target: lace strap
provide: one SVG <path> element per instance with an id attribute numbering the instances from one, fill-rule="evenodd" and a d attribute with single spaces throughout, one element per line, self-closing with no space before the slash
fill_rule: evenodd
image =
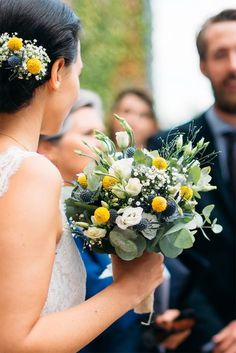
<path id="1" fill-rule="evenodd" d="M 0 197 L 4 195 L 7 192 L 9 184 L 9 180 L 11 176 L 15 174 L 18 170 L 23 160 L 28 157 L 33 156 L 37 156 L 37 152 L 32 152 L 24 151 L 19 148 L 15 147 L 12 147 L 5 152 L 1 154 L 0 155 Z"/>

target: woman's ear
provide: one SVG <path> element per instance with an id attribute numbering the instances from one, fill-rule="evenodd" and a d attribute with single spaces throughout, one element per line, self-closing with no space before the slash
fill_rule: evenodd
<path id="1" fill-rule="evenodd" d="M 56 90 L 60 89 L 61 85 L 63 72 L 63 68 L 65 67 L 65 62 L 64 58 L 59 58 L 61 59 L 57 59 L 53 64 L 51 70 L 51 77 L 49 81 L 48 82 L 51 89 Z"/>

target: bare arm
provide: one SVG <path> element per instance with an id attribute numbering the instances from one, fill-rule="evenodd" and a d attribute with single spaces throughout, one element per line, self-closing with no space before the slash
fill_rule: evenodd
<path id="1" fill-rule="evenodd" d="M 136 260 L 132 263 L 126 264 L 116 259 L 120 268 L 116 270 L 117 280 L 110 286 L 89 300 L 77 306 L 62 312 L 40 317 L 46 299 L 53 263 L 57 239 L 61 230 L 59 208 L 59 203 L 61 180 L 56 169 L 42 158 L 36 163 L 30 159 L 26 160 L 19 171 L 11 180 L 10 190 L 0 201 L 0 300 L 0 351 L 6 353 L 74 353 L 87 344 L 119 317 L 138 303 L 162 281 L 162 257 L 154 254 Z"/>

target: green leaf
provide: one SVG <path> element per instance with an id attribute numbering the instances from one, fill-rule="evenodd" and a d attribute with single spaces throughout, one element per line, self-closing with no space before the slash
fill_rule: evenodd
<path id="1" fill-rule="evenodd" d="M 143 164 L 150 167 L 152 166 L 152 158 L 148 156 L 142 151 L 139 149 L 137 149 L 134 154 L 134 158 L 135 164 Z"/>
<path id="2" fill-rule="evenodd" d="M 171 237 L 167 236 L 160 240 L 159 245 L 161 250 L 164 255 L 170 258 L 174 258 L 181 254 L 183 250 L 174 246 L 170 240 L 169 238 Z"/>
<path id="3" fill-rule="evenodd" d="M 215 223 L 211 225 L 213 226 L 211 227 L 212 231 L 216 234 L 218 234 L 222 232 L 223 228 L 220 224 Z"/>
<path id="4" fill-rule="evenodd" d="M 184 227 L 185 229 L 186 223 L 182 222 L 178 222 L 173 226 L 166 232 L 165 233 L 164 235 L 166 236 L 167 235 L 171 235 L 169 234 L 175 233 L 183 229 Z"/>
<path id="5" fill-rule="evenodd" d="M 193 190 L 193 194 L 195 198 L 201 199 L 201 195 L 197 192 L 199 191 Z"/>
<path id="6" fill-rule="evenodd" d="M 107 169 L 104 167 L 100 165 L 97 165 L 94 170 L 95 174 L 97 172 L 101 172 L 102 174 L 103 176 L 103 174 L 108 175 L 109 174 Z"/>
<path id="7" fill-rule="evenodd" d="M 138 256 L 138 248 L 134 241 L 137 237 L 134 231 L 129 230 L 125 230 L 125 231 L 120 230 L 119 231 L 117 227 L 115 229 L 110 232 L 109 237 L 111 243 L 114 247 L 118 256 L 122 259 L 128 261 L 132 260 Z"/>
<path id="8" fill-rule="evenodd" d="M 94 175 L 90 175 L 90 177 L 89 175 L 87 180 L 88 184 L 88 188 L 92 191 L 96 191 L 98 188 L 100 184 L 100 178 L 98 178 L 98 177 Z"/>
<path id="9" fill-rule="evenodd" d="M 178 248 L 183 249 L 187 249 L 192 247 L 194 243 L 195 239 L 191 232 L 187 229 L 181 229 L 175 236 L 175 240 L 173 241 L 173 245 Z M 170 238 L 171 240 L 171 237 Z"/>
<path id="10" fill-rule="evenodd" d="M 209 217 L 210 217 L 211 213 L 215 206 L 212 204 L 207 206 L 203 209 L 202 214 L 204 215 L 205 219 L 208 223 L 211 223 L 211 221 Z"/>
<path id="11" fill-rule="evenodd" d="M 188 177 L 189 182 L 193 182 L 196 185 L 200 179 L 201 175 L 201 168 L 198 166 L 193 166 L 189 171 L 189 179 Z"/>

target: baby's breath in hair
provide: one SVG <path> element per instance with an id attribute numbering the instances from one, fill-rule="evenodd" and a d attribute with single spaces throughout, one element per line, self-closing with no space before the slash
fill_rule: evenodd
<path id="1" fill-rule="evenodd" d="M 0 36 L 0 68 L 3 67 L 10 70 L 13 73 L 9 76 L 9 80 L 16 79 L 14 78 L 30 80 L 33 76 L 37 80 L 42 80 L 46 76 L 47 72 L 48 64 L 50 63 L 50 59 L 47 54 L 45 49 L 41 46 L 37 45 L 37 41 L 35 38 L 33 41 L 29 40 L 24 40 L 21 38 L 19 38 L 17 33 L 13 33 L 11 36 L 7 33 L 5 33 Z"/>

